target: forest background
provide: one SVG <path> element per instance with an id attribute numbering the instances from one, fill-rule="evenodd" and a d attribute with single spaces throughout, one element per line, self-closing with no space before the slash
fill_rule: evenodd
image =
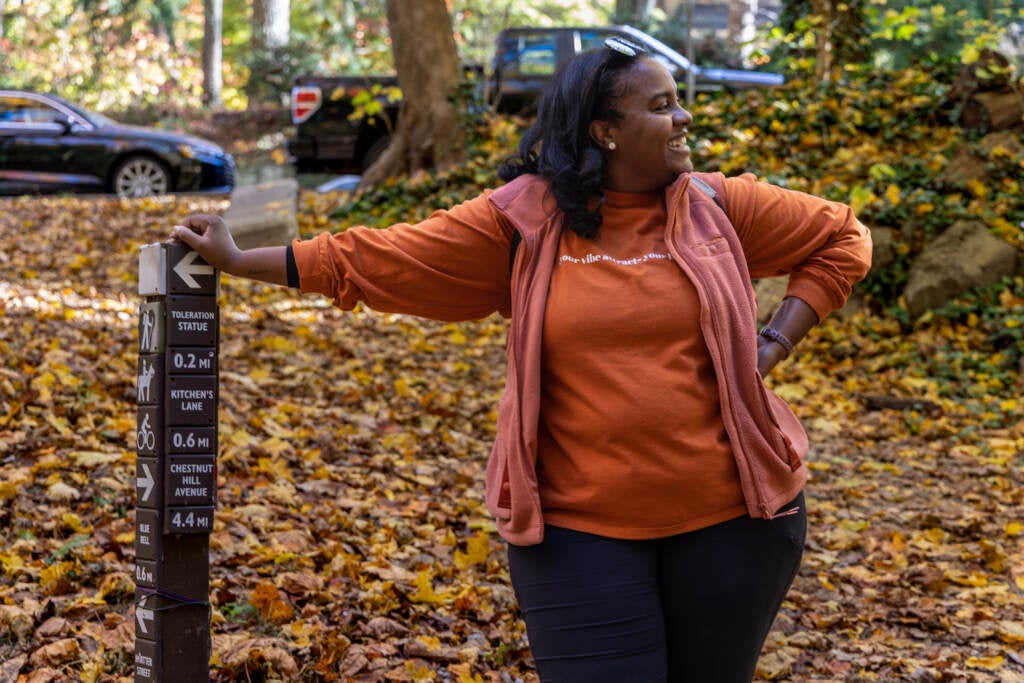
<path id="1" fill-rule="evenodd" d="M 759 661 L 758 680 L 913 681 L 1024 681 L 1024 489 L 1024 381 L 1024 278 L 1018 273 L 914 316 L 900 298 L 914 260 L 955 222 L 968 219 L 1024 252 L 1024 131 L 1016 124 L 993 144 L 986 130 L 961 125 L 966 89 L 994 81 L 1019 92 L 1021 2 L 784 2 L 778 25 L 758 34 L 745 59 L 788 76 L 782 89 L 699 97 L 692 132 L 697 166 L 730 173 L 749 171 L 780 184 L 851 203 L 871 229 L 894 233 L 886 262 L 855 290 L 855 306 L 826 320 L 768 380 L 793 405 L 812 435 L 807 557 Z M 483 506 L 482 477 L 503 377 L 504 320 L 445 325 L 361 309 L 347 314 L 293 293 L 225 277 L 222 297 L 219 498 L 210 549 L 214 681 L 535 681 L 528 645 L 509 586 L 503 547 Z M 135 200 L 24 197 L 0 203 L 0 682 L 127 681 L 132 677 L 138 246 L 165 238 L 169 226 L 196 211 L 224 212 L 225 200 L 187 196 Z M 0 85 L 52 90 L 118 118 L 204 133 L 243 157 L 255 150 L 279 153 L 289 128 L 283 98 L 293 72 L 366 73 L 389 65 L 385 3 L 291 0 L 287 59 L 257 58 L 253 4 L 223 2 L 223 87 L 219 104 L 204 104 L 203 3 L 168 0 L 4 0 Z M 302 191 L 298 207 L 301 234 L 416 219 L 495 184 L 494 167 L 512 148 L 525 121 L 488 115 L 464 118 L 465 159 L 446 170 L 392 178 L 360 196 Z M 654 4 L 550 2 L 449 3 L 460 56 L 485 63 L 492 34 L 508 23 L 605 23 Z M 632 15 L 645 28 L 666 38 L 679 31 L 678 16 L 651 11 Z M 948 175 L 963 151 L 980 160 L 980 179 Z"/>

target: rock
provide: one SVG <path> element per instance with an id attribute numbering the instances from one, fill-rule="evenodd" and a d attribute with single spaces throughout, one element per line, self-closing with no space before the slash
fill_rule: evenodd
<path id="1" fill-rule="evenodd" d="M 972 181 L 985 181 L 987 177 L 987 171 L 988 157 L 997 149 L 1004 149 L 1008 153 L 1014 156 L 1024 155 L 1024 148 L 1017 135 L 1010 131 L 1001 131 L 987 135 L 975 144 L 966 143 L 960 147 L 947 163 L 938 179 L 939 184 L 944 185 L 960 184 Z"/>
<path id="2" fill-rule="evenodd" d="M 760 323 L 767 323 L 781 302 L 785 295 L 788 284 L 788 277 L 783 276 L 763 279 L 754 282 L 754 288 L 757 305 L 757 318 Z"/>
<path id="3" fill-rule="evenodd" d="M 754 289 L 757 306 L 757 321 L 761 324 L 767 324 L 786 294 L 788 284 L 788 276 L 783 276 L 758 280 L 754 282 Z M 854 293 L 840 310 L 832 314 L 847 317 L 854 314 L 864 306 L 863 301 Z"/>
<path id="4" fill-rule="evenodd" d="M 786 294 L 788 284 L 788 276 L 778 277 L 761 279 L 754 282 L 754 289 L 757 306 L 757 321 L 761 324 L 767 324 Z M 854 315 L 857 311 L 863 308 L 864 304 L 860 297 L 854 292 L 843 307 L 831 315 L 847 317 Z"/>
<path id="5" fill-rule="evenodd" d="M 298 223 L 296 213 L 298 186 L 297 180 L 289 178 L 250 186 L 236 187 L 232 194 L 230 204 L 224 218 L 237 244 L 244 249 L 266 246 L 284 246 L 298 236 Z"/>
<path id="6" fill-rule="evenodd" d="M 874 273 L 885 269 L 895 261 L 896 253 L 893 247 L 893 243 L 895 232 L 892 228 L 878 227 L 870 230 L 872 241 L 872 257 L 871 272 Z"/>
<path id="7" fill-rule="evenodd" d="M 953 298 L 974 288 L 988 286 L 1013 273 L 1017 256 L 1016 248 L 990 233 L 983 223 L 972 221 L 958 221 L 930 243 L 912 265 L 904 293 L 907 309 L 915 317 L 927 310 L 941 306 Z"/>

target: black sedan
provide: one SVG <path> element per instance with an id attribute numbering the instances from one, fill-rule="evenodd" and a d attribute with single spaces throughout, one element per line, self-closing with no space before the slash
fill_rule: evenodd
<path id="1" fill-rule="evenodd" d="M 23 91 L 0 90 L 0 195 L 69 192 L 114 193 L 123 197 L 140 197 L 174 192 L 193 193 L 229 193 L 235 184 L 235 165 L 232 156 L 213 143 L 202 139 L 166 131 L 120 124 L 55 96 Z"/>

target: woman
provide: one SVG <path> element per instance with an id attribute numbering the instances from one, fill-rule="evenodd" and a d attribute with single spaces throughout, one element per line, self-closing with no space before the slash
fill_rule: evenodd
<path id="1" fill-rule="evenodd" d="M 487 472 L 487 503 L 508 546 L 511 578 L 522 609 L 538 671 L 543 682 L 749 681 L 768 630 L 800 563 L 806 524 L 804 501 L 806 436 L 790 410 L 760 381 L 820 319 L 841 305 L 870 263 L 870 238 L 848 207 L 758 182 L 749 174 L 736 178 L 694 173 L 686 135 L 693 117 L 679 106 L 674 78 L 638 46 L 614 39 L 561 68 L 540 103 L 537 120 L 500 174 L 508 183 L 415 225 L 399 224 L 382 231 L 357 228 L 277 248 L 238 251 L 221 219 L 191 216 L 173 234 L 222 271 L 330 295 L 342 309 L 363 301 L 374 309 L 446 320 L 476 319 L 498 311 L 510 318 L 507 385 L 499 405 L 497 437 Z M 767 327 L 758 335 L 750 278 L 789 274 L 788 294 Z"/>

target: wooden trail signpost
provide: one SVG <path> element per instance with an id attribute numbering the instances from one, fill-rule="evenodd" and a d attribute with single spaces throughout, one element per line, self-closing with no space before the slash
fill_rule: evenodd
<path id="1" fill-rule="evenodd" d="M 216 500 L 219 312 L 217 302 L 220 274 L 184 244 L 158 243 L 140 248 L 139 295 L 146 298 L 139 309 L 137 444 L 135 683 L 192 683 L 208 681 L 210 653 L 209 544 Z"/>

